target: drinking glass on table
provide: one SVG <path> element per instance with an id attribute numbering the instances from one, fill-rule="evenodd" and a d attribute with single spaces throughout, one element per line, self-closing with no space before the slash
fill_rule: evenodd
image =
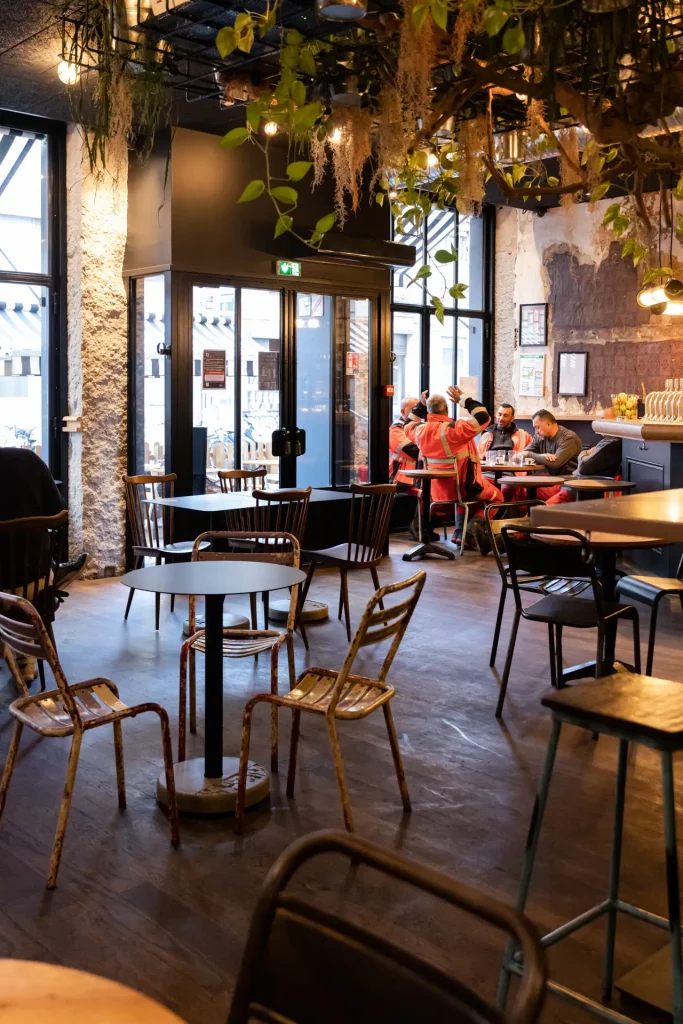
<path id="1" fill-rule="evenodd" d="M 517 465 L 521 465 L 523 456 L 521 452 L 512 452 L 510 456 L 510 460 L 511 464 Z"/>

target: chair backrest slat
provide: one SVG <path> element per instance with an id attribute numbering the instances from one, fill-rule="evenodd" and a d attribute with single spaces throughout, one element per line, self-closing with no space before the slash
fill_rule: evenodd
<path id="1" fill-rule="evenodd" d="M 30 601 L 37 607 L 45 622 L 51 622 L 54 618 L 57 599 L 54 581 L 56 567 L 63 559 L 66 549 L 65 544 L 69 513 L 65 510 L 55 516 L 17 519 L 0 522 L 0 533 L 6 537 L 0 557 L 0 590 L 19 595 Z"/>
<path id="2" fill-rule="evenodd" d="M 511 524 L 524 525 L 530 524 L 530 520 L 526 511 L 531 507 L 546 503 L 538 499 L 530 499 L 525 501 L 519 501 L 488 505 L 484 512 L 484 521 L 490 545 L 493 552 L 497 567 L 503 581 L 507 583 L 506 567 L 502 557 L 502 553 L 498 546 L 497 539 L 501 536 L 503 527 Z M 506 518 L 510 512 L 514 513 L 512 518 Z"/>
<path id="3" fill-rule="evenodd" d="M 397 489 L 397 484 L 366 485 L 362 484 L 351 484 L 350 491 L 352 496 L 349 525 L 347 559 L 356 563 L 371 562 L 382 557 L 386 542 L 393 505 Z"/>
<path id="4" fill-rule="evenodd" d="M 174 526 L 174 508 L 151 503 L 154 498 L 174 498 L 176 474 L 156 475 L 123 476 L 127 512 L 132 539 L 134 547 L 154 549 L 163 547 L 173 542 Z"/>
<path id="5" fill-rule="evenodd" d="M 258 487 L 264 488 L 268 471 L 264 468 L 253 470 L 219 470 L 218 475 L 222 493 L 248 492 Z"/>
<path id="6" fill-rule="evenodd" d="M 587 538 L 576 530 L 522 525 L 504 526 L 502 530 L 516 605 L 522 611 L 522 604 L 518 573 L 528 574 L 534 576 L 548 576 L 570 580 L 590 580 L 599 618 L 603 618 L 602 590 L 596 574 L 594 553 Z"/>

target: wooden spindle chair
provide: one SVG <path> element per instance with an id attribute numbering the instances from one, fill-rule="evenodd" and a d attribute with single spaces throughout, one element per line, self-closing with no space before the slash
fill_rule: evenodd
<path id="1" fill-rule="evenodd" d="M 385 681 L 426 581 L 426 573 L 422 571 L 407 580 L 378 589 L 368 603 L 341 669 L 308 668 L 301 673 L 290 693 L 280 696 L 274 693 L 257 695 L 246 704 L 243 721 L 238 787 L 235 812 L 235 831 L 242 832 L 253 709 L 261 702 L 292 709 L 292 728 L 286 796 L 293 797 L 294 790 L 301 711 L 325 716 L 342 806 L 345 825 L 348 831 L 353 831 L 353 821 L 336 725 L 337 720 L 362 719 L 381 707 L 384 715 L 395 769 L 405 813 L 410 812 L 411 806 L 400 752 L 389 701 L 395 696 L 395 689 Z M 376 678 L 351 674 L 351 669 L 361 648 L 390 639 L 392 641 Z M 404 595 L 399 603 L 384 607 L 383 600 L 390 595 Z"/>
<path id="2" fill-rule="evenodd" d="M 103 725 L 113 726 L 119 808 L 126 807 L 125 779 L 121 727 L 121 720 L 148 712 L 157 713 L 160 721 L 172 843 L 178 845 L 179 835 L 170 729 L 168 715 L 161 705 L 149 702 L 129 707 L 120 700 L 116 685 L 108 679 L 96 678 L 69 686 L 59 662 L 55 648 L 41 617 L 29 601 L 17 596 L 0 593 L 0 643 L 4 644 L 10 670 L 18 687 L 22 689 L 21 675 L 16 662 L 16 654 L 46 660 L 57 682 L 57 688 L 34 695 L 21 696 L 9 706 L 9 713 L 16 721 L 0 786 L 0 818 L 4 810 L 8 788 L 12 777 L 23 728 L 27 726 L 43 737 L 72 737 L 66 776 L 49 870 L 47 886 L 51 890 L 56 884 L 82 741 L 84 732 Z"/>
<path id="3" fill-rule="evenodd" d="M 191 557 L 193 541 L 174 542 L 174 508 L 150 503 L 153 498 L 173 498 L 177 474 L 167 474 L 162 476 L 149 475 L 123 476 L 128 517 L 136 568 L 142 567 L 145 557 L 154 558 L 157 565 Z M 157 593 L 155 597 L 155 629 L 159 629 L 161 595 Z M 124 618 L 128 618 L 135 590 L 130 587 Z M 174 611 L 175 595 L 171 595 L 171 612 Z"/>
<path id="4" fill-rule="evenodd" d="M 271 563 L 300 568 L 300 546 L 296 537 L 286 532 L 239 533 L 221 531 L 205 533 L 196 539 L 192 555 L 192 561 L 251 561 Z M 287 648 L 290 689 L 295 686 L 294 635 L 299 609 L 299 585 L 291 587 L 290 602 L 286 628 L 282 631 L 256 628 L 256 594 L 251 595 L 252 630 L 225 628 L 223 632 L 223 657 L 231 659 L 249 657 L 258 658 L 259 653 L 271 652 L 271 693 L 278 694 L 279 653 L 284 644 Z M 180 660 L 178 761 L 184 761 L 186 745 L 187 681 L 189 664 L 190 732 L 196 732 L 196 687 L 195 652 L 205 653 L 205 629 L 196 630 L 196 599 L 190 597 L 189 638 L 182 644 Z M 277 708 L 273 708 L 271 735 L 271 771 L 278 771 L 278 733 Z M 205 541 L 227 544 L 228 550 L 207 549 L 201 545 Z M 246 551 L 239 545 L 248 540 L 254 547 Z"/>
<path id="5" fill-rule="evenodd" d="M 222 470 L 218 472 L 218 476 L 222 493 L 250 492 L 259 487 L 264 487 L 267 475 L 267 469 L 247 470 L 241 470 L 233 469 L 231 470 Z"/>
<path id="6" fill-rule="evenodd" d="M 64 511 L 54 516 L 17 519 L 0 522 L 0 590 L 17 595 L 31 602 L 38 611 L 53 643 L 52 625 L 60 599 L 55 579 L 55 573 L 58 565 L 66 556 L 67 545 L 68 511 Z M 43 660 L 39 658 L 38 667 L 42 689 L 46 688 Z M 25 685 L 21 689 L 22 694 L 27 692 Z"/>
<path id="7" fill-rule="evenodd" d="M 377 567 L 384 555 L 393 504 L 397 489 L 397 484 L 382 484 L 378 485 L 352 484 L 350 490 L 352 496 L 349 526 L 348 542 L 324 549 L 303 551 L 302 560 L 310 562 L 301 600 L 305 602 L 314 573 L 318 566 L 338 568 L 340 572 L 340 592 L 338 618 L 345 614 L 347 638 L 351 640 L 350 613 L 348 591 L 348 572 L 360 570 L 369 570 L 376 591 L 380 588 Z"/>

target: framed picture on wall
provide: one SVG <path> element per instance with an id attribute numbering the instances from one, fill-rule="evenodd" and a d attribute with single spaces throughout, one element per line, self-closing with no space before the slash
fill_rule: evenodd
<path id="1" fill-rule="evenodd" d="M 538 303 L 536 304 L 520 304 L 519 345 L 525 347 L 547 346 L 547 303 Z"/>
<path id="2" fill-rule="evenodd" d="M 587 372 L 588 352 L 560 352 L 558 358 L 558 384 L 557 393 L 561 396 L 571 396 L 582 397 L 586 395 L 587 387 Z"/>

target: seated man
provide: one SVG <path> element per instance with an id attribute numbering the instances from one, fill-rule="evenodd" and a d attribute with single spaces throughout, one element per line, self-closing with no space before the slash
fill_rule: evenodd
<path id="1" fill-rule="evenodd" d="M 547 410 L 541 409 L 533 415 L 534 437 L 524 449 L 524 457 L 531 457 L 537 463 L 543 466 L 550 475 L 559 474 L 570 475 L 577 468 L 579 455 L 582 450 L 581 440 L 575 432 L 559 425 L 554 415 Z M 527 497 L 526 489 L 515 488 L 504 486 L 503 491 L 504 501 L 520 501 Z M 546 501 L 560 490 L 560 485 L 536 489 L 538 499 Z"/>
<path id="2" fill-rule="evenodd" d="M 478 445 L 479 453 L 481 457 L 488 451 L 502 451 L 506 453 L 521 452 L 531 441 L 531 435 L 522 428 L 518 427 L 514 420 L 515 408 L 509 403 L 502 403 L 498 410 L 495 423 L 491 423 L 482 432 Z"/>
<path id="3" fill-rule="evenodd" d="M 416 444 L 408 438 L 405 432 L 405 426 L 409 421 L 412 409 L 421 401 L 415 397 L 407 397 L 402 400 L 400 407 L 400 414 L 390 426 L 389 435 L 389 480 L 396 483 L 398 491 L 404 491 L 408 488 L 415 488 L 415 482 L 412 478 L 405 475 L 404 471 L 408 469 L 416 469 L 419 456 L 419 450 Z"/>
<path id="4" fill-rule="evenodd" d="M 622 441 L 618 438 L 604 437 L 594 447 L 581 452 L 578 461 L 578 466 L 572 475 L 576 477 L 605 477 L 618 478 L 622 468 Z M 555 504 L 571 502 L 576 500 L 576 494 L 564 487 L 560 487 L 558 491 L 547 500 L 547 504 Z"/>
<path id="5" fill-rule="evenodd" d="M 466 410 L 469 415 L 459 419 L 449 416 L 446 399 L 441 395 L 433 394 L 427 399 L 426 406 L 421 402 L 412 410 L 410 422 L 405 427 L 406 436 L 417 443 L 425 468 L 457 470 L 461 498 L 468 501 L 480 500 L 483 505 L 502 501 L 501 493 L 491 480 L 483 477 L 475 440 L 482 428 L 490 422 L 490 415 L 478 401 L 465 396 L 457 387 L 451 386 L 448 390 L 449 398 Z M 457 502 L 458 494 L 455 478 L 432 480 L 432 501 Z M 462 542 L 462 526 L 456 526 L 452 539 L 457 545 Z M 483 507 L 476 514 L 483 516 Z M 430 510 L 424 509 L 426 516 Z"/>

